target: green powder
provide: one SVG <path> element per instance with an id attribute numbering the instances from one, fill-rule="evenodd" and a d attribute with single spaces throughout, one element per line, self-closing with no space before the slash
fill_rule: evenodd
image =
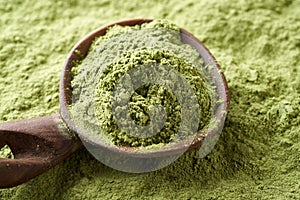
<path id="1" fill-rule="evenodd" d="M 61 68 L 72 46 L 86 34 L 102 25 L 121 19 L 136 17 L 165 18 L 188 30 L 200 39 L 209 48 L 220 64 L 227 78 L 231 97 L 231 105 L 221 136 L 212 152 L 203 159 L 199 159 L 196 151 L 186 153 L 172 165 L 158 171 L 144 174 L 132 174 L 124 173 L 108 168 L 95 159 L 85 150 L 81 150 L 65 161 L 32 181 L 14 188 L 0 190 L 0 199 L 219 199 L 300 199 L 300 118 L 299 114 L 300 102 L 300 33 L 299 0 L 283 0 L 247 1 L 227 0 L 147 1 L 134 0 L 126 1 L 53 1 L 21 1 L 13 0 L 0 2 L 0 92 L 0 120 L 5 121 L 51 114 L 58 111 L 58 85 Z"/>
<path id="2" fill-rule="evenodd" d="M 15 155 L 13 155 L 11 150 L 8 145 L 3 146 L 0 150 L 0 158 L 12 158 L 13 160 L 14 156 Z"/>
<path id="3" fill-rule="evenodd" d="M 207 126 L 211 116 L 211 103 L 212 89 L 205 82 L 203 62 L 199 57 L 197 52 L 190 46 L 181 42 L 179 30 L 175 25 L 160 20 L 156 20 L 150 23 L 146 23 L 141 26 L 127 27 L 115 26 L 109 29 L 106 35 L 97 39 L 92 46 L 87 56 L 74 70 L 73 90 L 74 102 L 71 111 L 75 122 L 83 127 L 95 126 L 92 128 L 85 128 L 91 134 L 99 135 L 100 129 L 107 135 L 114 144 L 126 146 L 147 146 L 152 144 L 167 143 L 176 140 L 185 138 L 192 135 L 189 131 L 189 127 L 184 127 L 181 136 L 177 136 L 181 121 L 181 112 L 182 108 L 177 98 L 170 89 L 162 85 L 156 84 L 150 84 L 142 85 L 132 94 L 129 104 L 129 113 L 134 123 L 140 126 L 146 126 L 150 123 L 150 118 L 149 109 L 155 105 L 162 105 L 165 109 L 167 115 L 165 123 L 160 132 L 157 124 L 151 127 L 151 130 L 157 129 L 159 131 L 153 136 L 148 136 L 149 133 L 143 133 L 138 129 L 135 136 L 130 135 L 116 124 L 116 119 L 112 111 L 112 96 L 117 83 L 126 73 L 129 79 L 121 85 L 130 87 L 114 97 L 124 99 L 129 89 L 148 77 L 146 71 L 158 65 L 159 72 L 157 72 L 160 77 L 168 78 L 169 69 L 177 70 L 192 88 L 197 98 L 197 106 L 187 102 L 187 97 L 192 98 L 186 90 L 179 93 L 181 99 L 185 99 L 189 111 L 198 110 L 198 114 L 200 118 L 198 131 Z M 131 72 L 131 79 L 128 71 L 136 69 L 141 66 L 145 67 L 145 71 L 134 80 L 134 76 Z M 182 87 L 181 81 L 176 79 L 172 84 L 172 88 Z M 121 100 L 115 109 L 120 110 L 124 109 L 124 100 Z M 128 121 L 123 121 L 123 126 L 132 126 Z M 164 66 L 168 66 L 170 68 L 159 67 L 159 65 Z M 97 131 L 97 123 L 100 126 Z M 126 110 L 124 112 L 126 116 Z"/>

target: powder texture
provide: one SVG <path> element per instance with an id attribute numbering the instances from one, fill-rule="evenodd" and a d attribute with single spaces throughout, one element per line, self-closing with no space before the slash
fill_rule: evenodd
<path id="1" fill-rule="evenodd" d="M 3 146 L 0 150 L 0 158 L 12 158 L 13 160 L 14 156 L 15 155 L 13 155 L 11 150 L 9 146 L 7 145 Z"/>
<path id="2" fill-rule="evenodd" d="M 32 181 L 14 188 L 0 190 L 0 199 L 219 199 L 300 199 L 300 118 L 299 114 L 300 100 L 300 19 L 299 15 L 300 5 L 299 0 L 255 0 L 226 0 L 146 1 L 135 0 L 125 1 L 79 1 L 75 0 L 61 1 L 12 1 L 1 1 L 0 6 L 0 120 L 5 121 L 51 114 L 58 111 L 58 85 L 61 68 L 72 46 L 86 34 L 102 25 L 121 19 L 135 17 L 166 18 L 193 33 L 208 47 L 220 64 L 227 78 L 231 96 L 231 105 L 222 134 L 213 151 L 203 159 L 199 159 L 196 151 L 187 153 L 170 166 L 155 172 L 144 174 L 132 174 L 124 173 L 108 168 L 96 160 L 85 150 L 81 150 L 65 161 Z"/>
<path id="3" fill-rule="evenodd" d="M 73 90 L 74 101 L 71 110 L 72 116 L 78 125 L 84 127 L 91 134 L 100 135 L 102 130 L 114 144 L 126 146 L 147 146 L 153 144 L 166 143 L 193 135 L 189 123 L 183 122 L 180 135 L 177 135 L 183 118 L 193 120 L 191 113 L 195 111 L 199 115 L 194 130 L 201 130 L 207 126 L 212 114 L 211 103 L 212 89 L 205 81 L 205 75 L 203 63 L 195 49 L 188 45 L 181 42 L 179 30 L 175 25 L 160 20 L 156 20 L 150 23 L 146 23 L 141 26 L 127 27 L 115 26 L 109 29 L 106 35 L 97 39 L 92 46 L 88 54 L 74 70 Z M 137 129 L 129 134 L 117 125 L 116 120 L 112 110 L 120 110 L 120 115 L 127 115 L 125 103 L 127 92 L 149 76 L 158 76 L 167 79 L 171 69 L 176 70 L 191 88 L 193 95 L 183 90 L 177 93 L 178 97 L 171 91 L 183 86 L 182 79 L 178 79 L 173 71 L 171 83 L 171 89 L 160 84 L 143 84 L 131 95 L 129 103 L 129 113 L 134 123 L 141 127 L 149 126 L 151 122 L 149 112 L 158 112 L 153 109 L 154 104 L 164 106 L 166 116 L 165 123 L 160 127 L 154 121 L 148 132 Z M 127 78 L 117 96 L 112 96 L 118 82 L 126 74 Z M 181 117 L 182 108 L 177 98 L 181 99 L 188 107 L 186 113 L 189 117 Z M 129 127 L 133 126 L 122 116 L 122 126 Z M 159 69 L 156 73 L 149 74 L 145 72 L 154 69 Z M 118 101 L 116 108 L 112 109 L 112 101 Z M 141 71 L 140 75 L 133 75 L 138 73 L 137 68 Z M 162 113 L 156 113 L 158 117 Z M 156 135 L 150 136 L 152 132 Z M 191 101 L 194 96 L 195 100 Z"/>

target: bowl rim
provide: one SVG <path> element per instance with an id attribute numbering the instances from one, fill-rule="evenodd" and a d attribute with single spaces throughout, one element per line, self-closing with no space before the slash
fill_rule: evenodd
<path id="1" fill-rule="evenodd" d="M 81 140 L 90 144 L 109 151 L 135 157 L 157 157 L 177 155 L 182 153 L 183 149 L 189 150 L 201 146 L 201 145 L 205 138 L 213 137 L 215 132 L 219 131 L 220 125 L 216 127 L 218 129 L 210 131 L 204 133 L 200 131 L 194 136 L 175 143 L 175 148 L 166 148 L 156 149 L 152 151 L 137 151 L 138 147 L 130 147 L 114 146 L 103 143 L 96 142 L 90 139 L 90 135 L 78 129 L 71 119 L 68 108 L 72 100 L 72 93 L 71 82 L 72 78 L 71 70 L 75 65 L 76 61 L 82 60 L 87 54 L 88 50 L 95 38 L 105 35 L 108 28 L 115 25 L 128 26 L 132 26 L 150 22 L 154 19 L 140 18 L 132 18 L 130 19 L 122 20 L 110 23 L 92 31 L 85 36 L 76 44 L 74 46 L 69 53 L 63 67 L 60 79 L 60 88 L 59 86 L 60 93 L 59 97 L 60 105 L 60 114 L 62 119 L 73 132 L 77 133 Z M 217 88 L 219 94 L 224 100 L 223 107 L 217 114 L 216 118 L 219 119 L 223 127 L 229 107 L 230 101 L 229 91 L 226 79 L 219 65 L 214 57 L 201 41 L 199 41 L 195 36 L 184 29 L 180 27 L 180 32 L 193 40 L 199 49 L 196 49 L 203 60 L 201 53 L 205 53 L 204 63 L 209 63 L 217 70 L 220 77 L 220 84 L 217 84 Z M 77 54 L 78 50 L 81 54 Z"/>

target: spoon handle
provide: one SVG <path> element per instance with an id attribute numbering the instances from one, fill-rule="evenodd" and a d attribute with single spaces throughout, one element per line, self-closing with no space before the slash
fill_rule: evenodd
<path id="1" fill-rule="evenodd" d="M 0 158 L 0 188 L 6 188 L 15 186 L 26 182 L 53 167 L 69 156 L 74 152 L 82 147 L 82 144 L 78 138 L 70 132 L 58 114 L 48 116 L 16 121 L 7 122 L 0 124 L 0 150 L 5 144 L 9 146 L 14 156 L 14 159 L 6 158 Z"/>

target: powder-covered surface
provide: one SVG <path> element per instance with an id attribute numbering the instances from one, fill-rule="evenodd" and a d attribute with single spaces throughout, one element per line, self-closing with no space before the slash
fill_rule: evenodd
<path id="1" fill-rule="evenodd" d="M 196 1 L 141 1 L 137 0 L 123 1 L 15 1 L 0 2 L 0 92 L 0 120 L 4 121 L 51 114 L 58 110 L 58 85 L 61 68 L 70 49 L 82 36 L 101 25 L 120 19 L 134 17 L 166 18 L 195 34 L 211 51 L 220 63 L 227 78 L 231 95 L 231 108 L 222 134 L 212 153 L 202 159 L 198 159 L 196 152 L 187 153 L 173 164 L 161 170 L 145 174 L 130 174 L 119 172 L 104 166 L 96 160 L 85 150 L 76 153 L 69 159 L 30 182 L 14 188 L 0 190 L 0 199 L 300 199 L 300 119 L 299 115 L 300 101 L 300 19 L 299 15 L 300 5 L 299 0 L 259 1 L 210 0 Z"/>
<path id="2" fill-rule="evenodd" d="M 155 19 L 152 23 L 145 23 L 141 26 L 128 27 L 114 26 L 107 31 L 106 35 L 97 39 L 92 46 L 87 56 L 73 69 L 74 77 L 72 82 L 73 90 L 73 103 L 70 111 L 77 126 L 81 127 L 88 133 L 100 138 L 109 137 L 110 143 L 126 146 L 147 146 L 155 144 L 172 142 L 180 137 L 185 138 L 194 134 L 192 130 L 201 130 L 207 127 L 212 116 L 211 101 L 213 90 L 208 83 L 203 62 L 199 57 L 197 51 L 190 46 L 181 42 L 179 28 L 170 23 Z M 128 110 L 134 125 L 131 120 L 124 120 L 124 117 L 119 116 L 123 127 L 133 127 L 137 124 L 136 131 L 129 133 L 122 128 L 118 127 L 113 111 L 120 110 L 119 115 L 126 116 L 127 92 L 143 81 L 149 79 L 146 71 L 158 69 L 159 71 L 150 75 L 159 82 L 155 84 L 147 84 L 137 89 L 128 100 Z M 155 105 L 160 105 L 164 107 L 166 121 L 161 127 L 150 120 L 149 109 Z M 119 79 L 126 80 L 117 96 L 112 97 Z M 168 78 L 171 88 L 167 88 L 161 84 Z M 183 88 L 183 83 L 181 76 L 191 89 Z M 161 117 L 163 113 L 156 110 L 156 117 Z M 118 102 L 116 108 L 112 108 L 112 101 Z M 171 90 L 177 90 L 176 96 Z M 174 71 L 181 75 L 177 77 Z M 179 84 L 182 90 L 177 89 Z M 148 132 L 156 134 L 151 136 Z M 180 106 L 183 102 L 186 106 Z M 143 68 L 144 72 L 139 73 Z"/>

